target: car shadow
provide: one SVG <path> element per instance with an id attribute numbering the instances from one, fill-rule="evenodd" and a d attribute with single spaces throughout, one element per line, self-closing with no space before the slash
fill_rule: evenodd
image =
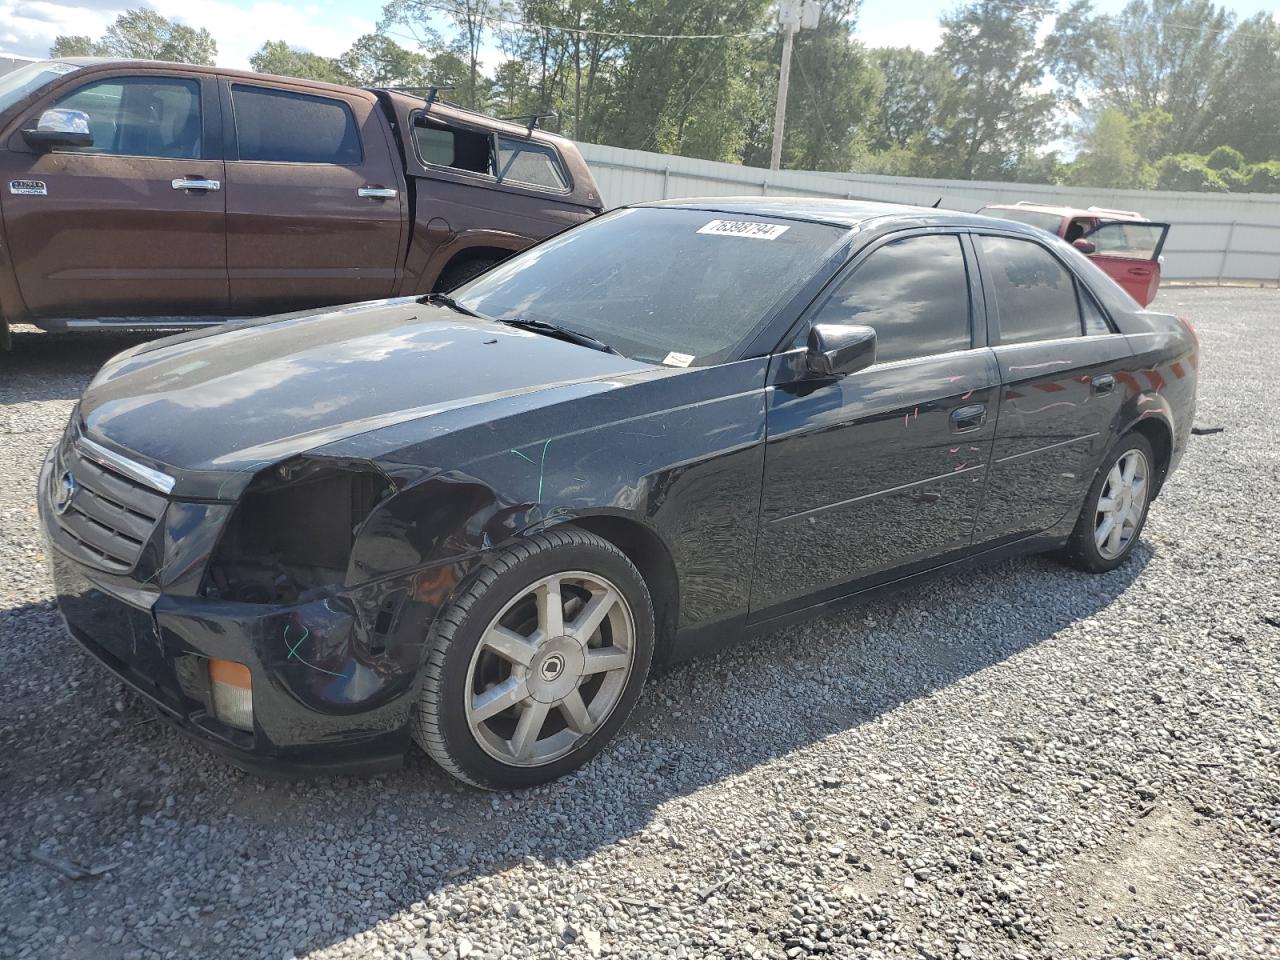
<path id="1" fill-rule="evenodd" d="M 12 350 L 0 350 L 0 383 L 4 383 L 8 401 L 34 401 L 78 398 L 95 373 L 110 357 L 133 346 L 177 331 L 83 331 L 50 333 L 19 325 L 12 330 Z"/>
<path id="2" fill-rule="evenodd" d="M 1050 640 L 1068 625 L 1097 613 L 1124 592 L 1149 562 L 1153 550 L 1142 542 L 1127 565 L 1104 576 L 1084 575 L 1040 556 L 962 572 L 732 647 L 720 654 L 657 669 L 622 735 L 595 762 L 556 783 L 517 793 L 491 794 L 458 785 L 415 750 L 403 771 L 371 779 L 271 781 L 234 771 L 152 717 L 141 702 L 119 707 L 120 687 L 64 637 L 51 604 L 32 604 L 0 613 L 0 635 L 15 628 L 61 648 L 39 686 L 76 695 L 12 702 L 0 721 L 0 805 L 9 810 L 52 810 L 74 792 L 87 804 L 107 802 L 96 835 L 60 839 L 64 856 L 119 865 L 108 879 L 118 890 L 98 893 L 70 881 L 51 883 L 48 867 L 33 861 L 11 867 L 36 874 L 58 902 L 40 909 L 66 935 L 90 924 L 79 912 L 86 896 L 124 896 L 161 910 L 160 893 L 201 904 L 208 896 L 188 873 L 193 830 L 207 831 L 199 858 L 223 858 L 239 874 L 235 931 L 275 934 L 282 890 L 293 888 L 302 862 L 308 887 L 303 914 L 290 916 L 286 947 L 299 955 L 343 940 L 404 913 L 437 891 L 511 869 L 531 858 L 550 865 L 580 861 L 607 846 L 644 833 L 662 804 L 857 727 Z M 218 911 L 182 925 L 198 947 Z M 176 834 L 186 837 L 177 853 L 157 859 L 157 844 Z M 126 931 L 119 953 L 149 944 Z M 89 737 L 69 713 L 82 715 L 99 735 Z M 113 957 L 107 944 L 94 944 L 94 956 Z M 393 870 L 376 851 L 395 852 Z"/>

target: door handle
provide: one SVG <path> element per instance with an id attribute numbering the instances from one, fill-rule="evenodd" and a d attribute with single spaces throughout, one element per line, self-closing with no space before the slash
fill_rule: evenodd
<path id="1" fill-rule="evenodd" d="M 396 189 L 368 185 L 358 188 L 357 195 L 362 198 L 379 199 L 393 199 L 397 197 L 398 193 Z"/>
<path id="2" fill-rule="evenodd" d="M 173 190 L 218 191 L 221 187 L 221 181 L 199 178 L 178 178 L 172 180 L 171 185 Z"/>
<path id="3" fill-rule="evenodd" d="M 1110 394 L 1114 390 L 1115 384 L 1115 378 L 1109 374 L 1105 374 L 1092 379 L 1092 389 L 1095 394 L 1102 395 Z"/>
<path id="4" fill-rule="evenodd" d="M 950 415 L 952 432 L 958 433 L 967 432 L 978 429 L 985 423 L 986 413 L 986 404 L 970 404 L 953 410 Z"/>

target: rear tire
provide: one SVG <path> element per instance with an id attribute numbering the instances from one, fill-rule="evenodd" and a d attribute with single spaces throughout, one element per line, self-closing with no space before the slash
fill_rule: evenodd
<path id="1" fill-rule="evenodd" d="M 447 773 L 476 786 L 492 790 L 529 787 L 555 779 L 593 759 L 621 728 L 640 694 L 651 662 L 655 630 L 651 599 L 643 578 L 625 555 L 608 541 L 574 527 L 563 527 L 525 539 L 485 560 L 437 619 L 429 634 L 422 692 L 413 714 L 412 729 L 415 740 Z"/>
<path id="2" fill-rule="evenodd" d="M 1149 441 L 1140 433 L 1132 432 L 1122 437 L 1104 459 L 1086 496 L 1083 508 L 1063 554 L 1068 563 L 1088 572 L 1103 573 L 1118 567 L 1130 557 L 1144 528 L 1155 480 L 1155 457 Z"/>
<path id="3" fill-rule="evenodd" d="M 448 293 L 490 269 L 501 261 L 497 258 L 485 257 L 477 257 L 459 262 L 452 263 L 443 271 L 437 281 L 435 288 L 437 292 Z"/>

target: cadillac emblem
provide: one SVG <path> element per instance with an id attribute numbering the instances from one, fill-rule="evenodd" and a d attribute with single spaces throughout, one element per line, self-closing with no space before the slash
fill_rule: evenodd
<path id="1" fill-rule="evenodd" d="M 57 514 L 62 515 L 69 509 L 78 490 L 78 484 L 70 472 L 65 472 L 61 478 L 54 496 L 53 506 Z"/>

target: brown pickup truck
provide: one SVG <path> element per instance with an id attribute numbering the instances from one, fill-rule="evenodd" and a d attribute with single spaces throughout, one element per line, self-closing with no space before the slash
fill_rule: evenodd
<path id="1" fill-rule="evenodd" d="M 573 143 L 525 125 L 497 120 L 438 101 L 387 90 L 366 90 L 236 71 L 152 62 L 72 59 L 34 63 L 0 78 L 0 343 L 7 344 L 8 323 L 29 322 L 46 329 L 116 326 L 193 326 L 242 317 L 448 289 L 506 256 L 603 210 L 598 188 Z"/>

